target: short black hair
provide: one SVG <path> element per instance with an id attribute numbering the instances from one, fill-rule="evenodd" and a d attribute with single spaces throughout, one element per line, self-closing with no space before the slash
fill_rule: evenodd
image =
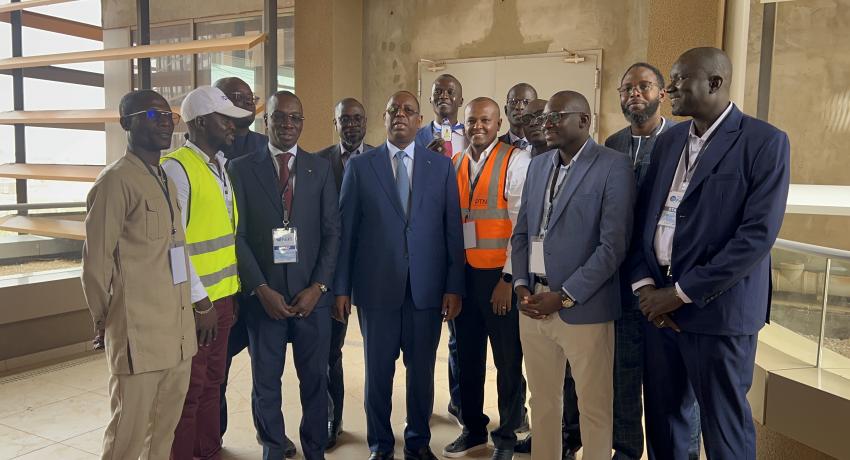
<path id="1" fill-rule="evenodd" d="M 120 101 L 119 106 L 119 115 L 123 117 L 136 112 L 149 108 L 146 105 L 153 99 L 165 99 L 158 92 L 148 89 L 144 89 L 140 90 L 134 90 L 124 95 Z M 145 107 L 140 106 L 145 105 Z"/>
<path id="2" fill-rule="evenodd" d="M 624 73 L 621 78 L 621 83 L 624 78 L 632 69 L 637 68 L 645 68 L 653 72 L 657 80 L 657 82 L 662 89 L 666 87 L 664 78 L 660 70 L 656 67 L 648 63 L 644 62 L 638 62 L 631 65 Z"/>

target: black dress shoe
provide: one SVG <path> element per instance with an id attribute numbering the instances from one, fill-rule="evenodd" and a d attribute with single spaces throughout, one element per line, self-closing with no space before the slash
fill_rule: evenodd
<path id="1" fill-rule="evenodd" d="M 394 460 L 393 453 L 391 452 L 387 452 L 375 451 L 377 452 L 372 452 L 370 455 L 369 460 Z"/>
<path id="2" fill-rule="evenodd" d="M 336 446 L 339 436 L 342 432 L 342 424 L 340 423 L 338 424 L 332 421 L 328 421 L 328 440 L 326 445 L 326 449 L 331 449 Z"/>
<path id="3" fill-rule="evenodd" d="M 513 456 L 514 450 L 508 449 L 496 448 L 491 456 L 491 460 L 513 460 Z"/>
<path id="4" fill-rule="evenodd" d="M 527 454 L 531 453 L 532 441 L 532 435 L 528 435 L 526 438 L 518 441 L 514 448 L 514 453 L 522 453 Z"/>
<path id="5" fill-rule="evenodd" d="M 414 452 L 409 450 L 405 447 L 404 452 L 405 460 L 438 460 L 431 450 L 429 446 L 422 446 L 418 451 Z"/>
<path id="6" fill-rule="evenodd" d="M 297 449 L 293 441 L 286 436 L 284 436 L 284 454 L 285 458 L 295 458 L 297 455 Z"/>
<path id="7" fill-rule="evenodd" d="M 563 453 L 562 460 L 576 460 L 576 455 L 579 449 L 577 448 L 573 450 L 574 449 L 569 449 L 565 447 L 563 449 Z"/>

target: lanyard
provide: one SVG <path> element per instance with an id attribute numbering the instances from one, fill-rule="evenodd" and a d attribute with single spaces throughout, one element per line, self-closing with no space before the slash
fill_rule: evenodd
<path id="1" fill-rule="evenodd" d="M 477 187 L 480 178 L 487 161 L 490 157 L 485 160 L 477 174 L 470 184 L 470 189 L 468 199 L 467 213 L 464 219 L 465 222 L 468 221 L 469 215 L 473 202 L 474 197 L 474 193 Z M 470 157 L 467 164 L 468 174 L 471 178 L 472 168 L 472 160 Z M 491 155 L 495 152 L 491 151 L 489 155 Z"/>
<path id="2" fill-rule="evenodd" d="M 548 230 L 548 228 L 554 207 L 554 200 L 558 197 L 566 183 L 569 171 L 574 161 L 571 161 L 566 167 L 564 174 L 564 178 L 559 186 L 557 185 L 559 173 L 562 166 L 558 165 L 554 169 L 549 195 L 548 204 L 548 208 L 543 227 L 543 236 Z"/>
<path id="3" fill-rule="evenodd" d="M 147 163 L 144 163 L 148 171 L 155 180 L 165 196 L 169 209 L 171 225 L 171 232 L 172 238 L 176 233 L 176 229 L 174 223 L 174 212 L 172 203 L 170 199 L 170 195 L 167 184 L 167 178 L 162 170 L 161 166 L 157 165 L 158 176 L 154 171 L 152 167 Z"/>
<path id="4" fill-rule="evenodd" d="M 684 157 L 684 164 L 685 168 L 683 182 L 688 183 L 690 182 L 700 161 L 703 154 L 712 140 L 717 130 L 711 133 L 701 147 L 697 154 L 693 164 L 690 164 L 690 138 L 687 140 L 685 149 L 682 154 Z"/>

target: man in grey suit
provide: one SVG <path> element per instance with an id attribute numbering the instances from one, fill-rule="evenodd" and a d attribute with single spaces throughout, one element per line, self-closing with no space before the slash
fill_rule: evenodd
<path id="1" fill-rule="evenodd" d="M 613 416 L 612 404 L 613 388 L 614 322 L 621 314 L 618 269 L 627 252 L 631 229 L 635 190 L 633 173 L 627 158 L 618 152 L 598 145 L 590 138 L 591 114 L 587 99 L 575 91 L 561 91 L 553 96 L 546 105 L 544 127 L 548 145 L 554 149 L 533 159 L 529 167 L 518 218 L 512 239 L 515 289 L 519 299 L 521 340 L 526 362 L 535 439 L 532 459 L 562 459 L 561 426 L 565 369 L 569 362 L 576 385 L 585 460 L 611 459 Z"/>
<path id="2" fill-rule="evenodd" d="M 361 103 L 353 98 L 346 98 L 339 101 L 335 106 L 333 123 L 339 138 L 339 142 L 319 151 L 317 155 L 329 161 L 335 177 L 337 191 L 340 191 L 344 171 L 351 159 L 375 147 L 364 143 L 367 121 L 365 110 Z M 329 398 L 328 427 L 327 449 L 335 447 L 342 430 L 342 420 L 344 400 L 344 377 L 342 359 L 342 351 L 347 331 L 347 317 L 342 320 L 332 321 L 331 332 L 330 352 L 328 360 L 328 394 Z"/>

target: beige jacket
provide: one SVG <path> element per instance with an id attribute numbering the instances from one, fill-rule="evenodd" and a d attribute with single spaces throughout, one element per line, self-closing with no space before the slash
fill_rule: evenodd
<path id="1" fill-rule="evenodd" d="M 171 368 L 196 353 L 197 345 L 189 282 L 173 285 L 169 255 L 172 244 L 182 245 L 185 238 L 178 205 L 176 188 L 170 179 L 167 184 L 174 214 L 173 238 L 171 216 L 165 193 L 158 180 L 139 157 L 129 152 L 104 169 L 97 179 L 87 198 L 86 239 L 83 249 L 82 272 L 83 289 L 97 330 L 105 328 L 105 343 L 110 369 L 113 374 L 134 374 Z"/>

